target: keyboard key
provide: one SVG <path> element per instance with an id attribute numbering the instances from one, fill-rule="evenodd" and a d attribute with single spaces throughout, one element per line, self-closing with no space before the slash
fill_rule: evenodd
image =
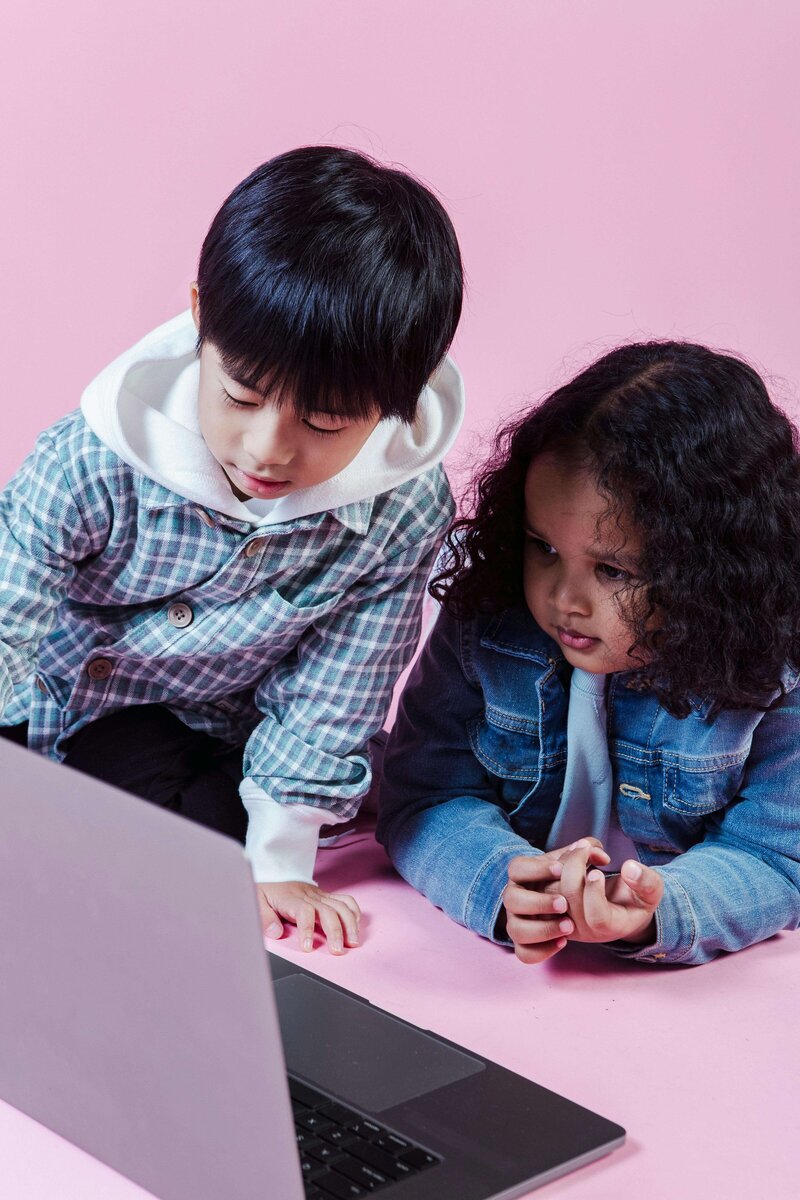
<path id="1" fill-rule="evenodd" d="M 403 1153 L 411 1149 L 411 1143 L 390 1132 L 376 1139 L 375 1144 L 393 1154 L 398 1155 Z"/>
<path id="2" fill-rule="evenodd" d="M 381 1126 L 375 1122 L 367 1118 L 358 1118 L 348 1126 L 349 1128 L 360 1137 L 371 1139 L 384 1135 L 387 1131 Z"/>
<path id="3" fill-rule="evenodd" d="M 306 1112 L 295 1116 L 295 1125 L 319 1135 L 323 1131 L 332 1127 L 332 1123 L 324 1117 L 312 1110 Z"/>
<path id="4" fill-rule="evenodd" d="M 396 1173 L 397 1160 L 391 1155 L 374 1144 L 367 1142 L 356 1142 L 350 1148 L 350 1153 L 356 1156 L 364 1162 L 390 1178 L 395 1178 L 397 1174 L 402 1174 L 402 1169 Z"/>
<path id="5" fill-rule="evenodd" d="M 316 1181 L 316 1186 L 324 1193 L 325 1197 L 333 1197 L 337 1200 L 357 1200 L 368 1195 L 368 1190 L 345 1178 L 340 1175 L 336 1175 L 331 1171 L 327 1175 L 319 1177 Z"/>
<path id="6" fill-rule="evenodd" d="M 319 1132 L 319 1136 L 325 1141 L 334 1146 L 339 1146 L 343 1148 L 358 1140 L 356 1135 L 350 1129 L 343 1129 L 337 1126 L 332 1126 L 329 1128 L 323 1129 Z"/>
<path id="7" fill-rule="evenodd" d="M 437 1163 L 438 1159 L 432 1155 L 418 1147 L 411 1147 L 413 1148 L 402 1156 L 401 1160 L 416 1169 L 424 1169 Z"/>
<path id="8" fill-rule="evenodd" d="M 312 1109 L 327 1099 L 315 1090 L 293 1077 L 289 1077 L 289 1089 L 292 1099 L 297 1101 Z"/>
<path id="9" fill-rule="evenodd" d="M 307 1154 L 315 1160 L 328 1166 L 342 1157 L 342 1149 L 320 1141 L 310 1148 L 304 1148 L 303 1153 Z"/>
<path id="10" fill-rule="evenodd" d="M 329 1101 L 318 1106 L 317 1111 L 332 1121 L 340 1125 L 348 1125 L 359 1120 L 359 1115 L 354 1111 L 335 1101 Z"/>
<path id="11" fill-rule="evenodd" d="M 365 1163 L 354 1160 L 345 1159 L 335 1165 L 335 1171 L 344 1175 L 349 1179 L 368 1190 L 372 1190 L 389 1182 L 389 1177 Z"/>

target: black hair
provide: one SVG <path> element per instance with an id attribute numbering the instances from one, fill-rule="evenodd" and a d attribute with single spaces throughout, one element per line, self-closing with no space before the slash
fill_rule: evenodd
<path id="1" fill-rule="evenodd" d="M 472 513 L 457 520 L 448 535 L 444 561 L 430 589 L 455 616 L 466 617 L 523 603 L 524 485 L 530 463 L 546 451 L 590 472 L 600 493 L 609 499 L 608 514 L 626 515 L 643 541 L 636 583 L 623 611 L 633 636 L 630 652 L 642 665 L 628 680 L 629 686 L 651 689 L 674 716 L 687 716 L 691 700 L 710 701 L 710 713 L 726 708 L 764 707 L 781 688 L 782 669 L 800 665 L 800 459 L 794 425 L 771 401 L 759 375 L 744 361 L 689 342 L 651 342 L 623 346 L 610 352 L 498 433 L 493 456 L 474 481 Z"/>
<path id="2" fill-rule="evenodd" d="M 224 368 L 239 384 L 273 395 L 278 403 L 289 397 L 301 417 L 323 410 L 357 419 L 375 412 L 412 422 L 421 390 L 451 343 L 461 311 L 463 281 L 460 254 L 452 223 L 439 200 L 415 178 L 349 149 L 314 145 L 282 154 L 261 165 L 236 187 L 215 216 L 202 247 L 198 268 L 199 346 L 207 340 L 219 351 Z"/>

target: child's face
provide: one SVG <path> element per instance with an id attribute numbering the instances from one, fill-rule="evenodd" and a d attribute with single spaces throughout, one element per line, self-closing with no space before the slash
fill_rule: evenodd
<path id="1" fill-rule="evenodd" d="M 217 349 L 212 344 L 204 344 L 201 351 L 198 414 L 201 433 L 212 454 L 223 469 L 234 493 L 240 500 L 277 498 L 328 480 L 345 468 L 359 452 L 379 420 L 378 410 L 369 420 L 354 420 L 320 412 L 305 419 L 300 418 L 289 403 L 280 407 L 261 394 L 239 384 L 224 371 Z"/>
<path id="2" fill-rule="evenodd" d="M 599 494 L 590 474 L 573 469 L 551 454 L 541 454 L 529 467 L 525 484 L 526 538 L 524 557 L 524 589 L 527 605 L 540 627 L 558 642 L 567 661 L 589 672 L 603 674 L 634 669 L 642 664 L 627 654 L 634 637 L 624 614 L 636 576 L 640 541 L 624 519 L 604 518 L 608 500 Z"/>

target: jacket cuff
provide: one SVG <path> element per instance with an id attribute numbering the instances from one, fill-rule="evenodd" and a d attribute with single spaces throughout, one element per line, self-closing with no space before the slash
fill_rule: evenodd
<path id="1" fill-rule="evenodd" d="M 251 778 L 245 778 L 240 786 L 240 794 L 249 816 L 244 853 L 250 862 L 255 883 L 301 882 L 314 883 L 313 874 L 320 828 L 343 820 L 328 809 L 296 803 L 281 804 L 273 800 Z"/>
<path id="2" fill-rule="evenodd" d="M 520 853 L 519 845 L 515 844 L 512 848 L 505 847 L 500 849 L 490 858 L 474 881 L 467 898 L 463 923 L 483 936 L 499 945 L 509 946 L 513 944 L 509 936 L 498 936 L 497 921 L 503 906 L 502 893 L 508 881 L 508 867 L 513 858 L 518 857 Z M 543 853 L 532 847 L 527 847 L 526 852 L 532 856 Z"/>
<path id="3" fill-rule="evenodd" d="M 681 883 L 666 872 L 660 872 L 664 881 L 664 894 L 654 914 L 656 926 L 655 941 L 647 945 L 620 942 L 609 943 L 609 947 L 619 956 L 643 962 L 672 963 L 686 962 L 697 942 L 697 928 L 693 909 L 688 895 Z"/>

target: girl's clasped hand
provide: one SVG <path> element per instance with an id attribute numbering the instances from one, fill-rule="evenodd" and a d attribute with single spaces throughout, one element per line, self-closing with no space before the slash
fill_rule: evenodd
<path id="1" fill-rule="evenodd" d="M 519 960 L 529 964 L 542 962 L 564 948 L 568 941 L 644 943 L 652 938 L 653 915 L 663 894 L 663 880 L 657 872 L 634 860 L 626 860 L 619 873 L 605 874 L 600 868 L 609 865 L 609 856 L 596 838 L 584 838 L 562 849 L 512 859 L 508 869 L 509 881 L 503 892 L 506 930 Z"/>

